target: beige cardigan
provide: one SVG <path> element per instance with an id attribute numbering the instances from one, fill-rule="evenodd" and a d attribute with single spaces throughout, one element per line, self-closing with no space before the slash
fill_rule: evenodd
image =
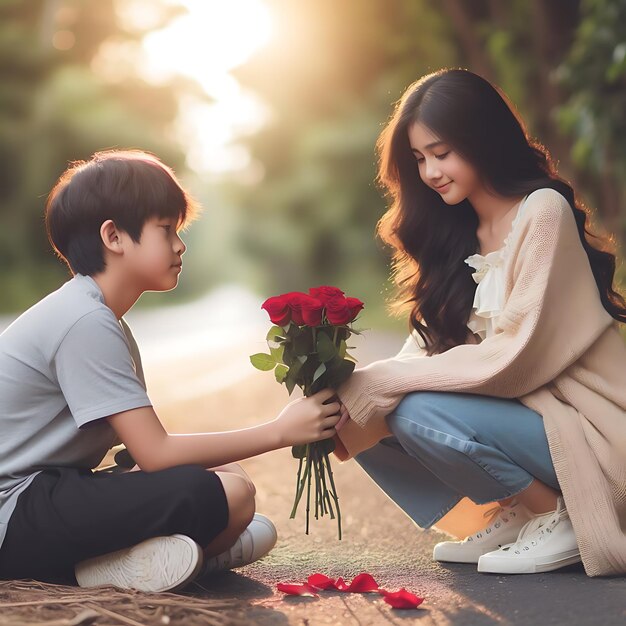
<path id="1" fill-rule="evenodd" d="M 545 187 L 528 195 L 526 211 L 512 235 L 505 269 L 506 283 L 503 309 L 496 323 L 495 334 L 478 343 L 468 343 L 429 357 L 423 351 L 419 354 L 401 354 L 357 370 L 338 390 L 341 401 L 348 407 L 351 418 L 341 431 L 337 454 L 342 460 L 357 454 L 389 434 L 385 420 L 407 392 L 425 390 L 471 393 L 517 399 L 543 416 L 552 459 L 579 545 L 586 573 L 590 576 L 626 573 L 626 346 L 619 333 L 618 324 L 603 307 L 592 271 L 579 237 L 572 208 L 561 194 Z M 482 508 L 465 498 L 435 526 L 457 536 L 465 536 L 484 526 Z"/>

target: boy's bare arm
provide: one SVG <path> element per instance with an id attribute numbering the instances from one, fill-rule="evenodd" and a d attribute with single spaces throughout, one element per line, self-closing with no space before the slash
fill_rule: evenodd
<path id="1" fill-rule="evenodd" d="M 144 407 L 119 413 L 108 417 L 109 422 L 140 468 L 145 471 L 153 471 L 184 464 L 198 464 L 210 468 L 242 460 L 274 449 L 334 437 L 339 419 L 340 406 L 337 402 L 322 404 L 335 393 L 331 390 L 324 390 L 313 396 L 293 401 L 272 421 L 249 428 L 226 432 L 183 434 L 168 434 L 152 407 Z"/>

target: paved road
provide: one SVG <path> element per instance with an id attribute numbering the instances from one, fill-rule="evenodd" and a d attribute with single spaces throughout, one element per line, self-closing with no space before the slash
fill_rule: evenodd
<path id="1" fill-rule="evenodd" d="M 334 523 L 326 519 L 313 524 L 310 536 L 305 536 L 302 510 L 296 520 L 288 520 L 295 480 L 296 463 L 285 449 L 245 461 L 244 466 L 257 484 L 257 509 L 273 518 L 279 532 L 279 543 L 268 557 L 243 569 L 198 581 L 186 593 L 213 598 L 238 598 L 251 624 L 284 625 L 383 625 L 387 624 L 454 625 L 616 625 L 626 624 L 626 578 L 590 579 L 578 565 L 552 573 L 526 576 L 480 575 L 472 565 L 437 564 L 430 559 L 433 545 L 443 537 L 434 532 L 422 532 L 369 480 L 354 462 L 333 463 L 344 519 L 344 540 L 338 542 Z M 274 417 L 288 400 L 284 388 L 277 385 L 270 374 L 256 371 L 247 362 L 247 355 L 262 350 L 263 322 L 251 326 L 218 354 L 205 347 L 183 357 L 167 359 L 148 345 L 146 364 L 148 380 L 159 413 L 171 431 L 214 430 L 243 427 Z M 393 610 L 378 597 L 325 593 L 319 599 L 287 598 L 275 590 L 277 581 L 301 581 L 314 571 L 348 579 L 364 570 L 372 573 L 381 586 L 391 589 L 406 588 L 426 598 L 422 608 L 410 612 Z M 372 333 L 358 340 L 356 353 L 362 364 L 392 354 L 402 343 L 401 336 Z M 150 334 L 137 318 L 137 333 L 148 343 L 158 335 L 158 321 L 155 317 Z"/>

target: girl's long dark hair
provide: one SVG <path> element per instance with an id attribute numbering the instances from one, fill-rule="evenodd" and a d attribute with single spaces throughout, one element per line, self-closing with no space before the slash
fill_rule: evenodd
<path id="1" fill-rule="evenodd" d="M 587 211 L 577 199 L 571 186 L 559 176 L 547 150 L 539 143 L 530 139 L 522 121 L 505 95 L 482 77 L 464 69 L 445 69 L 425 76 L 409 87 L 399 102 L 391 119 L 378 139 L 379 168 L 378 179 L 391 198 L 392 204 L 378 224 L 377 231 L 382 240 L 393 248 L 393 275 L 399 291 L 393 308 L 403 310 L 410 307 L 409 323 L 425 341 L 429 354 L 440 353 L 467 341 L 469 318 L 477 285 L 471 277 L 472 269 L 462 261 L 478 250 L 478 217 L 467 199 L 455 206 L 448 206 L 438 193 L 422 182 L 408 136 L 409 127 L 415 122 L 423 124 L 474 167 L 487 188 L 503 197 L 521 197 L 543 187 L 553 188 L 565 197 L 572 208 L 582 244 L 588 256 L 604 308 L 618 321 L 626 323 L 626 300 L 612 288 L 616 263 L 613 236 L 601 238 L 587 230 Z M 586 235 L 594 239 L 598 246 L 591 244 Z"/>

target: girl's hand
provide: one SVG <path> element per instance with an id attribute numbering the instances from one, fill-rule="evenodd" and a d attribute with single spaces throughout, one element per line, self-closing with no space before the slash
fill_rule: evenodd
<path id="1" fill-rule="evenodd" d="M 324 389 L 310 397 L 298 399 L 288 404 L 275 420 L 282 446 L 300 445 L 331 438 L 335 435 L 336 431 L 335 427 L 340 419 L 340 402 L 323 403 L 336 395 L 333 389 Z"/>
<path id="2" fill-rule="evenodd" d="M 345 405 L 341 403 L 340 415 L 341 415 L 340 419 L 335 428 L 338 433 L 344 425 L 350 418 L 349 412 Z"/>

